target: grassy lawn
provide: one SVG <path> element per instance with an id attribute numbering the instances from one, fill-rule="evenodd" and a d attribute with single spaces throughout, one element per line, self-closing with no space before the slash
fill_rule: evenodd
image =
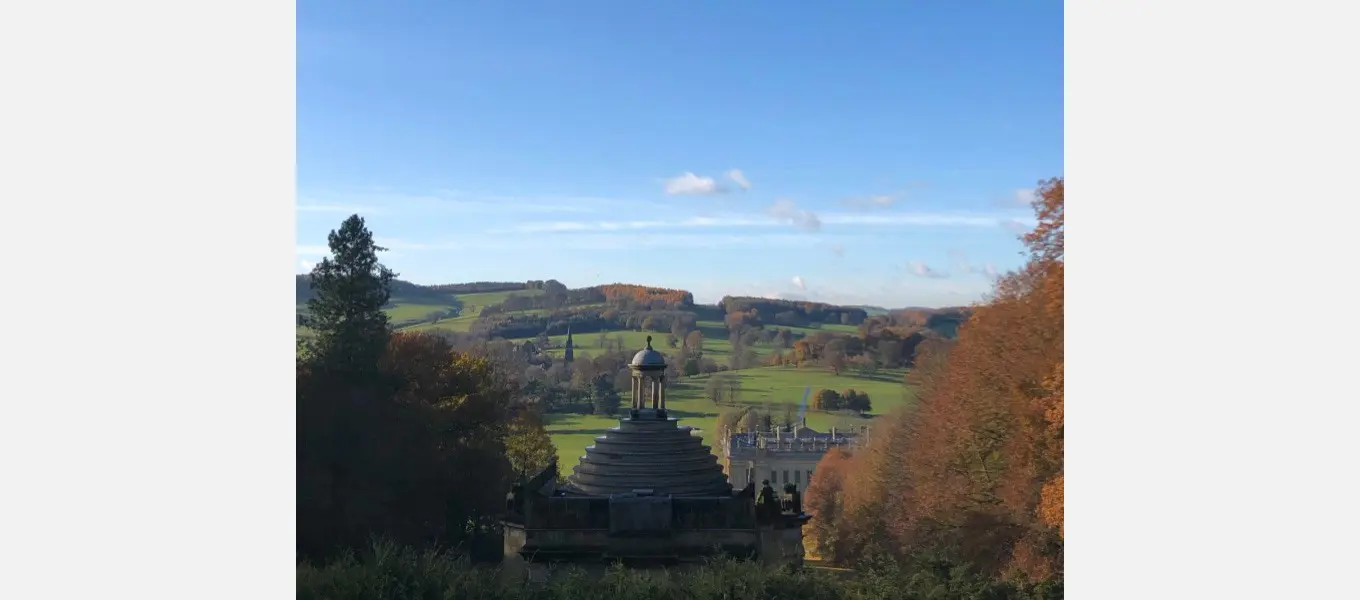
<path id="1" fill-rule="evenodd" d="M 422 319 L 432 312 L 441 312 L 449 310 L 452 305 L 446 304 L 427 304 L 407 303 L 397 302 L 392 306 L 384 309 L 393 323 Z"/>
<path id="2" fill-rule="evenodd" d="M 523 295 L 530 296 L 542 294 L 542 290 L 516 290 L 508 291 L 462 294 L 456 296 L 464 304 L 459 316 L 451 319 L 443 319 L 434 323 L 421 323 L 403 328 L 403 331 L 415 331 L 446 330 L 460 332 L 467 332 L 480 316 L 483 309 L 488 306 L 501 303 L 510 295 Z M 512 314 L 543 314 L 545 310 L 530 310 L 517 312 Z"/>
<path id="3" fill-rule="evenodd" d="M 811 386 L 813 393 L 822 388 L 841 390 L 852 387 L 870 394 L 875 414 L 881 414 L 906 405 L 911 395 L 902 384 L 903 370 L 886 370 L 870 379 L 848 373 L 838 376 L 823 368 L 763 367 L 727 372 L 741 380 L 742 388 L 739 403 L 757 406 L 769 405 L 777 419 L 785 403 L 796 410 L 801 404 L 806 387 Z M 716 455 L 720 452 L 715 435 L 717 419 L 721 412 L 735 406 L 717 406 L 702 396 L 709 375 L 683 379 L 678 385 L 669 385 L 667 402 L 672 415 L 680 419 L 681 424 L 695 427 Z M 559 464 L 564 473 L 569 473 L 594 438 L 618 423 L 615 418 L 577 415 L 549 415 L 548 431 L 558 448 Z M 826 432 L 830 427 L 845 428 L 871 423 L 872 413 L 869 419 L 814 411 L 809 409 L 806 414 L 809 427 Z"/>
<path id="4" fill-rule="evenodd" d="M 469 294 L 460 294 L 456 296 L 463 304 L 463 310 L 460 316 L 478 316 L 486 306 L 502 303 L 509 295 L 533 296 L 542 294 L 542 290 L 527 290 L 521 290 L 477 293 Z"/>
<path id="5" fill-rule="evenodd" d="M 585 448 L 594 443 L 594 439 L 609 427 L 618 426 L 617 418 L 588 415 L 564 414 L 548 414 L 546 418 L 546 425 L 557 451 L 561 471 L 568 474 L 585 452 Z"/>
<path id="6" fill-rule="evenodd" d="M 858 333 L 858 327 L 853 325 L 833 324 L 824 324 L 819 327 L 812 327 L 778 326 L 774 325 L 766 326 L 767 329 L 787 329 L 794 333 L 799 333 L 809 335 L 819 332 L 829 332 L 850 334 L 854 334 Z"/>

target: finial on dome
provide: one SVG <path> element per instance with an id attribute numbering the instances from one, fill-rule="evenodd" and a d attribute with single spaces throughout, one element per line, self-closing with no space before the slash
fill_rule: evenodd
<path id="1" fill-rule="evenodd" d="M 651 341 L 652 343 L 652 335 L 651 337 L 650 335 L 646 337 L 646 341 L 647 343 L 646 348 L 649 350 L 653 349 L 652 348 Z"/>

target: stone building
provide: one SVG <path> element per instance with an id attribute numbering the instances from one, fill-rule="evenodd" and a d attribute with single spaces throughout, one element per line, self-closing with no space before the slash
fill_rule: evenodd
<path id="1" fill-rule="evenodd" d="M 806 428 L 805 423 L 787 430 L 780 427 L 771 432 L 735 432 L 720 441 L 724 465 L 734 486 L 743 486 L 750 482 L 768 480 L 778 489 L 792 483 L 798 490 L 805 490 L 812 480 L 816 466 L 828 450 L 835 447 L 855 448 L 864 437 L 865 428 L 848 431 L 831 428 L 829 434 Z"/>
<path id="2" fill-rule="evenodd" d="M 646 348 L 636 353 L 629 366 L 632 373 L 631 405 L 619 424 L 595 439 L 564 484 L 558 484 L 556 461 L 531 481 L 512 490 L 504 519 L 504 556 L 507 567 L 525 566 L 531 573 L 553 563 L 603 566 L 619 560 L 634 566 L 684 566 L 720 554 L 778 564 L 802 564 L 802 526 L 809 520 L 796 493 L 779 500 L 770 486 L 759 490 L 749 481 L 737 492 L 702 439 L 667 413 L 665 358 L 651 347 L 650 336 Z"/>

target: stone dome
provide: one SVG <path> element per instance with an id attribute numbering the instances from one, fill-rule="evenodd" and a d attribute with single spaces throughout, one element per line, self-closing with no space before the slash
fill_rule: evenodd
<path id="1" fill-rule="evenodd" d="M 568 480 L 568 488 L 577 493 L 599 496 L 647 489 L 658 495 L 711 497 L 732 495 L 732 488 L 720 464 L 700 437 L 693 435 L 691 426 L 679 426 L 676 418 L 660 418 L 653 409 L 643 409 L 638 418 L 623 419 L 588 447 Z"/>
<path id="2" fill-rule="evenodd" d="M 651 345 L 651 336 L 647 336 L 647 347 L 638 352 L 633 358 L 630 364 L 634 367 L 649 367 L 664 368 L 666 365 L 664 356 L 660 353 L 654 350 Z"/>

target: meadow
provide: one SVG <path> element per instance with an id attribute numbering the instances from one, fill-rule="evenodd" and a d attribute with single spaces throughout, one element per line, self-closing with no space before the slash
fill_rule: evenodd
<path id="1" fill-rule="evenodd" d="M 703 335 L 702 348 L 705 357 L 710 358 L 724 365 L 732 353 L 733 347 L 729 340 L 727 327 L 721 321 L 698 321 L 695 328 Z M 646 346 L 646 338 L 651 335 L 653 347 L 664 354 L 673 355 L 679 350 L 669 346 L 666 341 L 668 333 L 625 330 L 617 330 L 604 333 L 611 340 L 621 337 L 625 350 L 640 350 Z M 601 351 L 600 332 L 573 333 L 573 339 L 576 357 L 590 356 Z M 548 337 L 553 347 L 548 350 L 548 354 L 556 358 L 561 357 L 566 338 L 565 334 Z M 764 359 L 779 349 L 772 345 L 760 343 L 750 347 L 759 359 Z M 856 334 L 857 327 L 844 325 L 828 325 L 821 330 Z M 811 334 L 820 330 L 814 328 L 773 326 L 769 329 L 787 329 L 794 333 Z M 534 338 L 521 338 L 513 341 L 520 342 Z"/>
<path id="2" fill-rule="evenodd" d="M 699 375 L 668 383 L 668 405 L 673 415 L 700 434 L 715 455 L 721 454 L 715 431 L 720 413 L 750 405 L 780 418 L 788 406 L 796 415 L 806 394 L 825 388 L 841 391 L 850 388 L 869 393 L 874 409 L 863 416 L 806 410 L 806 425 L 821 432 L 834 427 L 846 429 L 869 423 L 874 416 L 907 405 L 912 395 L 902 383 L 905 370 L 885 370 L 868 377 L 847 370 L 837 375 L 822 367 L 762 366 L 723 373 L 740 381 L 740 390 L 735 401 L 717 405 L 704 397 L 705 386 L 713 375 Z M 546 414 L 548 431 L 556 447 L 562 473 L 569 473 L 595 438 L 617 424 L 617 417 L 569 414 Z M 456 295 L 463 307 L 459 316 L 400 327 L 401 331 L 444 330 L 467 332 L 485 307 L 503 302 L 509 295 L 540 295 L 542 290 L 519 290 Z M 725 365 L 733 351 L 725 324 L 720 321 L 698 321 L 695 328 L 703 334 L 702 349 L 705 357 Z M 651 335 L 653 347 L 671 357 L 679 350 L 666 344 L 667 333 L 624 330 L 604 332 L 608 340 L 622 339 L 626 351 L 641 350 Z M 447 310 L 452 306 L 394 299 L 392 305 L 385 309 L 394 324 L 423 318 L 433 312 Z M 600 332 L 573 333 L 576 356 L 581 359 L 603 351 Z M 778 326 L 799 334 L 809 335 L 821 331 L 855 333 L 856 326 L 827 324 L 816 328 Z M 567 335 L 549 336 L 553 347 L 547 353 L 560 359 Z M 750 347 L 761 360 L 777 351 L 776 345 L 760 343 Z M 514 314 L 542 314 L 545 310 L 518 311 Z M 298 327 L 298 336 L 310 335 L 308 328 Z M 520 342 L 534 338 L 522 338 L 513 341 Z"/>
<path id="3" fill-rule="evenodd" d="M 668 382 L 667 403 L 671 413 L 681 424 L 694 427 L 715 455 L 721 454 L 715 432 L 720 412 L 752 406 L 771 412 L 778 419 L 787 404 L 797 414 L 805 393 L 810 388 L 812 394 L 823 387 L 840 391 L 850 388 L 869 393 L 874 410 L 863 417 L 841 413 L 827 413 L 808 409 L 805 414 L 808 426 L 814 430 L 827 431 L 832 427 L 844 429 L 869 424 L 873 417 L 907 405 L 912 399 L 911 391 L 902 384 L 905 369 L 885 370 L 869 378 L 845 371 L 836 376 L 823 367 L 764 367 L 724 372 L 728 376 L 740 379 L 741 388 L 737 402 L 718 406 L 703 396 L 710 374 L 684 378 L 679 382 Z M 607 429 L 617 425 L 617 418 L 586 415 L 548 414 L 547 429 L 557 449 L 560 468 L 564 474 L 570 473 L 587 446 Z"/>
<path id="4" fill-rule="evenodd" d="M 427 322 L 415 324 L 401 329 L 403 331 L 425 331 L 444 330 L 460 332 L 469 331 L 472 325 L 480 316 L 483 309 L 489 306 L 504 302 L 507 297 L 514 295 L 532 296 L 541 294 L 543 290 L 534 290 L 526 289 L 520 290 L 463 294 L 458 294 L 457 297 L 462 304 L 462 309 L 458 317 L 454 318 L 442 319 L 436 322 Z M 520 311 L 520 314 L 537 314 L 546 312 L 542 310 Z"/>

